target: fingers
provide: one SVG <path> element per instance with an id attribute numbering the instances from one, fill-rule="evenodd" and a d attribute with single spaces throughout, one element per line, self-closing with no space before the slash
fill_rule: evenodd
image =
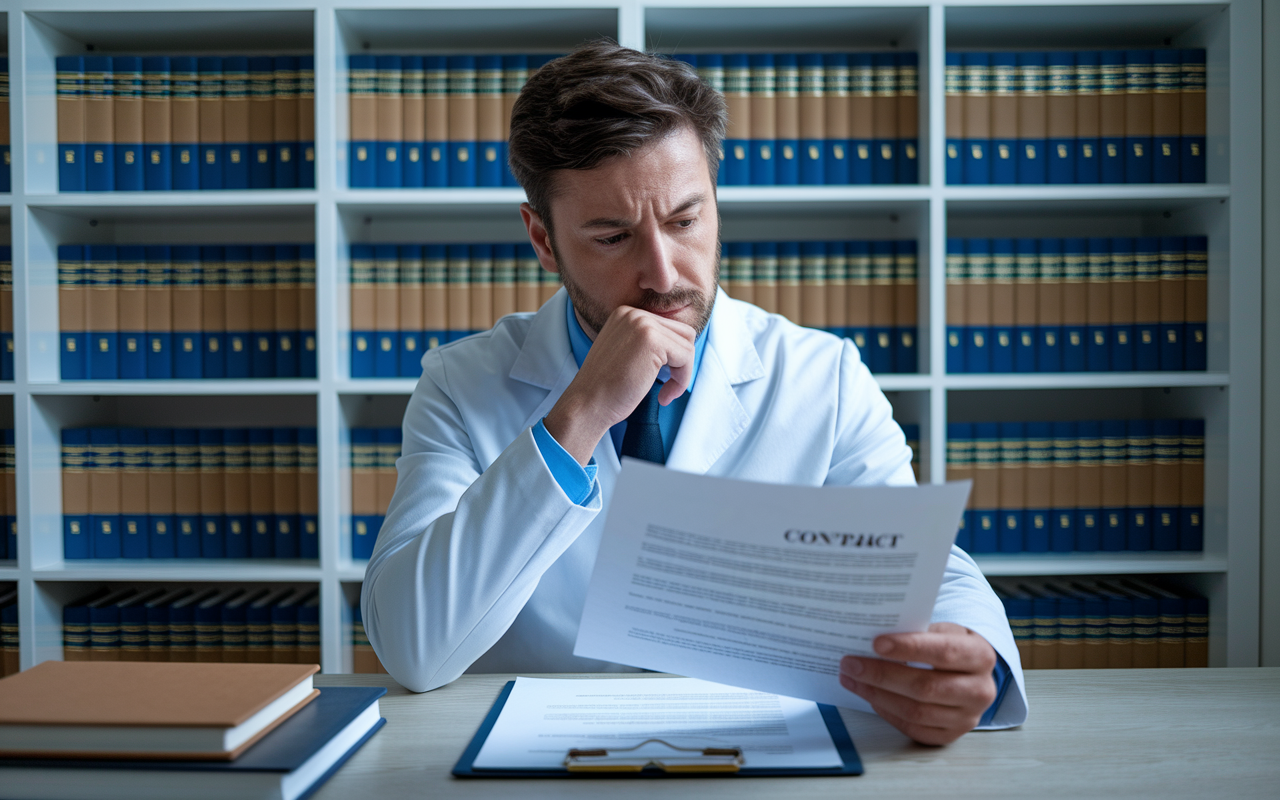
<path id="1" fill-rule="evenodd" d="M 841 675 L 862 684 L 891 692 L 917 702 L 960 708 L 985 710 L 995 699 L 994 681 L 990 669 L 984 673 L 959 673 L 950 671 L 922 669 L 880 659 L 846 656 L 841 662 Z"/>
<path id="2" fill-rule="evenodd" d="M 886 713 L 915 724 L 931 727 L 950 729 L 960 728 L 967 731 L 973 727 L 980 715 L 968 709 L 946 705 L 923 703 L 887 690 L 854 680 L 842 674 L 841 683 L 845 688 L 863 698 L 880 714 Z"/>
<path id="3" fill-rule="evenodd" d="M 927 632 L 886 634 L 877 637 L 874 646 L 878 654 L 898 661 L 930 664 L 936 669 L 969 673 L 988 673 L 994 668 L 996 661 L 995 651 L 984 638 L 964 627 L 950 623 L 934 623 Z"/>

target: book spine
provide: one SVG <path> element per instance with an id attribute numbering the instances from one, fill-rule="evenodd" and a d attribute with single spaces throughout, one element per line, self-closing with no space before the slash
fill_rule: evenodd
<path id="1" fill-rule="evenodd" d="M 999 429 L 996 423 L 976 423 L 974 427 L 974 439 L 973 462 L 974 466 L 973 509 L 973 522 L 971 534 L 972 553 L 995 553 L 999 548 L 1000 469 L 1001 455 Z"/>
<path id="2" fill-rule="evenodd" d="M 945 272 L 946 284 L 945 294 L 946 354 L 946 370 L 950 375 L 968 372 L 966 360 L 968 334 L 967 311 L 967 264 L 964 239 L 952 237 L 946 240 Z"/>
<path id="3" fill-rule="evenodd" d="M 224 113 L 222 59 L 218 57 L 200 57 L 197 63 L 199 139 L 199 188 L 203 190 L 220 190 L 224 188 L 224 154 L 223 135 Z"/>
<path id="4" fill-rule="evenodd" d="M 775 102 L 776 110 L 775 185 L 795 185 L 799 183 L 800 92 L 800 79 L 798 57 L 794 54 L 780 54 L 775 56 Z"/>
<path id="5" fill-rule="evenodd" d="M 274 353 L 273 375 L 278 378 L 300 378 L 300 349 L 301 327 L 300 321 L 299 250 L 298 245 L 276 245 L 274 249 L 275 255 L 275 268 L 273 274 L 275 283 L 274 300 L 274 337 L 272 342 Z"/>
<path id="6" fill-rule="evenodd" d="M 294 56 L 279 56 L 273 58 L 274 83 L 273 90 L 274 176 L 274 188 L 290 189 L 298 187 L 299 166 L 298 161 L 299 131 L 298 120 L 299 116 L 298 81 L 299 59 Z"/>
<path id="7" fill-rule="evenodd" d="M 300 340 L 299 361 L 299 376 L 306 378 L 315 378 L 318 374 L 316 278 L 316 259 L 314 243 L 305 243 L 298 246 L 298 272 L 297 270 L 299 336 Z"/>
<path id="8" fill-rule="evenodd" d="M 274 527 L 274 558 L 299 558 L 297 430 L 288 427 L 275 427 L 271 432 L 272 483 Z"/>
<path id="9" fill-rule="evenodd" d="M 739 242 L 724 243 L 722 250 L 722 287 L 732 298 L 752 303 L 753 294 L 750 274 L 752 258 L 751 244 Z"/>
<path id="10" fill-rule="evenodd" d="M 973 426 L 968 423 L 947 423 L 947 454 L 946 481 L 955 481 L 972 480 L 974 476 L 974 453 Z M 959 524 L 955 544 L 963 550 L 967 551 L 972 550 L 973 496 L 971 492 Z"/>
<path id="11" fill-rule="evenodd" d="M 1060 185 L 1076 183 L 1077 127 L 1077 89 L 1075 55 L 1071 52 L 1055 51 L 1047 54 L 1048 97 L 1046 101 L 1047 165 L 1046 178 L 1048 183 Z"/>
<path id="12" fill-rule="evenodd" d="M 299 540 L 299 558 L 315 560 L 319 559 L 318 516 L 318 449 L 317 432 L 314 427 L 297 429 L 298 536 Z"/>
<path id="13" fill-rule="evenodd" d="M 250 169 L 251 155 L 250 134 L 249 63 L 246 57 L 228 57 L 222 59 L 223 155 L 223 187 L 230 190 L 242 190 L 250 188 Z"/>
<path id="14" fill-rule="evenodd" d="M 1094 237 L 1087 240 L 1087 255 L 1086 312 L 1087 318 L 1086 341 L 1086 366 L 1089 371 L 1111 371 L 1111 260 L 1110 239 Z"/>
<path id="15" fill-rule="evenodd" d="M 1181 425 L 1181 456 L 1179 550 L 1199 552 L 1203 550 L 1204 534 L 1203 524 L 1204 508 L 1204 481 L 1205 425 L 1204 420 L 1182 420 Z"/>
<path id="16" fill-rule="evenodd" d="M 1048 89 L 1047 56 L 1043 52 L 1018 53 L 1018 150 L 1017 154 L 1018 184 L 1043 184 L 1047 182 L 1047 93 Z"/>
<path id="17" fill-rule="evenodd" d="M 878 184 L 887 184 L 896 182 L 897 168 L 898 113 L 897 56 L 892 53 L 878 53 L 872 55 L 872 66 L 874 73 L 874 86 L 872 130 L 873 137 L 872 182 Z"/>
<path id="18" fill-rule="evenodd" d="M 110 191 L 115 188 L 114 171 L 114 90 L 111 58 L 102 56 L 84 56 L 85 82 L 85 133 L 86 147 L 85 188 L 89 191 Z"/>
<path id="19" fill-rule="evenodd" d="M 59 245 L 57 250 L 58 264 L 58 305 L 60 340 L 60 375 L 62 380 L 80 380 L 89 378 L 88 367 L 89 337 L 87 322 L 88 284 L 86 272 L 86 247 L 78 245 Z"/>
<path id="20" fill-rule="evenodd" d="M 865 241 L 848 241 L 846 245 L 848 278 L 846 296 L 846 326 L 844 335 L 853 341 L 860 352 L 862 362 L 868 364 L 871 357 L 870 328 L 871 324 L 871 286 L 872 270 L 870 250 L 870 243 Z M 753 292 L 757 291 L 753 285 Z"/>
<path id="21" fill-rule="evenodd" d="M 1186 272 L 1185 263 L 1186 239 L 1182 237 L 1161 237 L 1159 243 L 1159 365 L 1161 370 L 1183 370 L 1185 365 L 1185 351 Z"/>
<path id="22" fill-rule="evenodd" d="M 1134 368 L 1139 371 L 1157 371 L 1160 367 L 1159 325 L 1160 321 L 1159 239 L 1155 237 L 1139 237 L 1134 240 Z"/>
<path id="23" fill-rule="evenodd" d="M 508 128 L 503 128 L 503 78 L 502 57 L 496 54 L 477 57 L 476 91 L 477 185 L 488 187 L 502 186 L 506 152 L 504 146 Z"/>
<path id="24" fill-rule="evenodd" d="M 120 613 L 119 606 L 109 600 L 101 605 L 91 605 L 89 609 L 89 661 L 120 661 Z"/>
<path id="25" fill-rule="evenodd" d="M 758 242 L 753 244 L 752 279 L 756 305 L 769 313 L 779 313 L 778 290 L 778 247 L 776 242 Z M 870 272 L 868 272 L 868 294 L 870 291 Z M 871 322 L 869 310 L 867 324 Z"/>
<path id="26" fill-rule="evenodd" d="M 252 329 L 252 354 L 250 367 L 253 378 L 275 378 L 276 358 L 276 256 L 275 247 L 270 245 L 253 245 L 250 252 L 252 281 L 250 318 Z"/>
<path id="27" fill-rule="evenodd" d="M 446 292 L 447 308 L 446 323 L 448 341 L 455 341 L 468 335 L 471 329 L 470 312 L 470 247 L 464 244 L 454 244 L 447 247 L 446 279 L 447 283 Z"/>
<path id="28" fill-rule="evenodd" d="M 223 658 L 222 604 L 208 605 L 202 604 L 195 608 L 193 618 L 194 661 L 204 663 L 221 663 Z"/>
<path id="29" fill-rule="evenodd" d="M 1053 441 L 1050 423 L 1027 423 L 1025 427 L 1026 439 L 1023 475 L 1024 483 L 1024 508 L 1022 517 L 1024 542 L 1024 549 L 1028 552 L 1049 552 L 1051 543 L 1053 492 Z"/>
<path id="30" fill-rule="evenodd" d="M 195 246 L 180 245 L 170 247 L 172 286 L 171 300 L 172 306 L 172 377 L 180 379 L 200 379 L 203 373 L 203 345 L 201 322 L 203 318 L 202 299 L 202 275 L 199 259 L 199 248 Z"/>
<path id="31" fill-rule="evenodd" d="M 188 596 L 182 600 L 171 604 L 168 610 L 168 649 L 169 661 L 186 663 L 195 662 L 196 658 L 195 641 L 195 597 Z"/>
<path id="32" fill-rule="evenodd" d="M 252 338 L 251 303 L 252 270 L 249 246 L 231 245 L 223 248 L 224 268 L 222 272 L 225 306 L 225 328 L 223 336 L 224 374 L 226 378 L 242 379 L 251 377 Z"/>
<path id="33" fill-rule="evenodd" d="M 275 556 L 274 481 L 274 458 L 272 446 L 272 431 L 268 428 L 250 428 L 248 434 L 249 474 L 250 556 L 254 558 L 270 558 Z M 253 650 L 252 627 L 250 633 L 250 649 Z"/>
<path id="34" fill-rule="evenodd" d="M 803 325 L 821 330 L 828 328 L 826 297 L 826 276 L 827 270 L 826 245 L 822 242 L 802 242 L 800 246 L 800 320 Z"/>
<path id="35" fill-rule="evenodd" d="M 298 175 L 296 184 L 298 188 L 316 188 L 315 173 L 315 75 L 313 55 L 298 56 L 298 63 L 296 88 L 297 100 L 297 167 Z"/>
<path id="36" fill-rule="evenodd" d="M 1181 76 L 1178 50 L 1158 50 L 1153 52 L 1152 67 L 1152 181 L 1158 183 L 1178 183 L 1180 179 L 1179 163 L 1180 159 L 1181 103 Z"/>
<path id="37" fill-rule="evenodd" d="M 403 76 L 400 57 L 393 55 L 376 56 L 375 67 L 376 71 L 374 95 L 376 130 L 376 147 L 375 186 L 386 188 L 402 187 L 403 181 L 404 141 Z"/>
<path id="38" fill-rule="evenodd" d="M 918 277 L 917 243 L 913 240 L 903 240 L 895 243 L 895 270 L 894 283 L 895 303 L 894 366 L 893 371 L 900 373 L 914 373 L 919 371 L 917 339 L 918 315 Z"/>
<path id="39" fill-rule="evenodd" d="M 56 61 L 56 95 L 57 135 L 59 147 L 58 166 L 59 192 L 80 192 L 86 190 L 86 118 L 87 88 L 85 84 L 84 59 L 79 56 L 57 56 Z"/>
<path id="40" fill-rule="evenodd" d="M 91 554 L 94 559 L 121 558 L 120 515 L 120 483 L 121 471 L 118 434 L 115 428 L 90 428 L 89 433 L 89 448 L 91 463 L 89 470 L 89 508 L 91 527 Z"/>
<path id="41" fill-rule="evenodd" d="M 175 455 L 173 434 L 171 430 L 162 428 L 150 428 L 146 430 L 147 471 L 148 553 L 151 558 L 174 558 L 176 554 L 175 521 Z"/>
<path id="42" fill-rule="evenodd" d="M 113 92 L 112 107 L 113 125 L 114 189 L 118 191 L 138 191 L 144 189 L 142 58 L 128 56 L 111 58 Z"/>
<path id="43" fill-rule="evenodd" d="M 246 612 L 245 636 L 246 644 L 246 662 L 251 663 L 272 663 L 272 616 L 271 607 L 259 604 L 267 601 L 267 597 L 247 607 Z"/>
<path id="44" fill-rule="evenodd" d="M 451 151 L 448 143 L 450 127 L 449 73 L 446 56 L 424 56 L 425 89 L 424 104 L 426 143 L 426 160 L 424 170 L 425 186 L 433 188 L 450 186 L 449 178 L 451 159 Z"/>
<path id="45" fill-rule="evenodd" d="M 1152 163 L 1153 123 L 1153 52 L 1149 50 L 1128 50 L 1125 54 L 1126 89 L 1125 106 L 1125 183 L 1151 183 L 1153 175 Z"/>
<path id="46" fill-rule="evenodd" d="M 725 152 L 725 185 L 747 185 L 751 183 L 752 119 L 751 71 L 748 56 L 744 54 L 733 54 L 725 57 L 725 100 L 728 117 L 724 146 Z"/>
<path id="47" fill-rule="evenodd" d="M 1016 259 L 1014 241 L 1007 238 L 991 239 L 991 280 L 989 289 L 990 299 L 991 328 L 988 347 L 990 354 L 990 372 L 1009 373 L 1014 372 L 1016 304 L 1015 297 Z"/>
<path id="48" fill-rule="evenodd" d="M 1060 343 L 1062 372 L 1081 372 L 1087 369 L 1088 278 L 1087 240 L 1076 237 L 1062 240 L 1062 282 L 1061 294 L 1062 322 Z"/>
<path id="49" fill-rule="evenodd" d="M 454 187 L 473 187 L 477 185 L 477 99 L 476 94 L 477 84 L 476 61 L 475 56 L 448 56 L 448 185 Z"/>
<path id="50" fill-rule="evenodd" d="M 991 145 L 993 118 L 991 104 L 992 80 L 991 59 L 988 53 L 963 53 L 962 60 L 965 78 L 963 124 L 964 135 L 963 172 L 964 184 L 989 184 L 993 182 L 992 169 L 992 160 L 988 151 Z"/>
<path id="51" fill-rule="evenodd" d="M 225 456 L 222 430 L 214 428 L 199 429 L 198 436 L 200 534 L 200 554 L 202 558 L 227 558 L 225 522 L 226 511 Z"/>
<path id="52" fill-rule="evenodd" d="M 1185 666 L 1186 601 L 1182 597 L 1163 595 L 1159 599 L 1159 627 L 1158 644 L 1159 652 L 1158 667 L 1163 668 L 1181 668 Z"/>
<path id="53" fill-rule="evenodd" d="M 1108 664 L 1110 633 L 1110 622 L 1106 600 L 1090 592 L 1080 591 L 1083 599 L 1084 652 L 1081 665 L 1086 669 L 1094 669 L 1107 668 Z"/>
<path id="54" fill-rule="evenodd" d="M 778 280 L 777 284 L 778 308 L 780 314 L 796 324 L 802 324 L 801 267 L 800 247 L 798 242 L 780 242 L 778 246 Z M 892 281 L 893 277 L 893 266 L 891 250 L 887 267 L 888 296 L 881 299 L 887 300 L 886 316 L 888 320 L 886 331 L 891 330 L 893 310 Z M 885 370 L 892 370 L 891 361 Z"/>
<path id="55" fill-rule="evenodd" d="M 512 187 L 519 185 L 509 166 L 508 138 L 511 126 L 512 108 L 528 76 L 528 58 L 523 55 L 505 55 L 502 63 L 503 71 L 501 139 L 502 185 Z M 718 83 L 714 87 L 723 94 L 725 89 L 724 61 L 717 56 L 718 66 Z M 726 185 L 725 172 L 725 157 L 722 151 L 718 185 Z"/>
<path id="56" fill-rule="evenodd" d="M 1180 146 L 1179 173 L 1180 181 L 1186 183 L 1202 183 L 1206 181 L 1206 137 L 1207 125 L 1206 102 L 1206 55 L 1203 49 L 1180 50 Z"/>
<path id="57" fill-rule="evenodd" d="M 376 296 L 374 280 L 374 249 L 372 245 L 352 244 L 351 250 L 349 285 L 350 323 L 350 377 L 355 378 L 374 377 L 374 329 Z"/>
<path id="58" fill-rule="evenodd" d="M 750 129 L 751 133 L 750 160 L 750 185 L 774 185 L 776 181 L 777 111 L 776 82 L 776 69 L 773 55 L 759 53 L 750 55 Z"/>
<path id="59" fill-rule="evenodd" d="M 806 185 L 820 185 L 826 183 L 826 146 L 825 139 L 827 131 L 824 62 L 822 54 L 801 54 L 798 58 L 800 74 L 799 121 L 799 183 Z"/>
<path id="60" fill-rule="evenodd" d="M 1207 281 L 1208 263 L 1208 242 L 1206 236 L 1187 236 L 1185 242 L 1184 266 L 1185 270 L 1185 298 L 1184 369 L 1190 371 L 1203 371 L 1207 369 L 1207 341 L 1208 285 Z"/>
<path id="61" fill-rule="evenodd" d="M 200 188 L 200 169 L 199 146 L 200 141 L 199 88 L 196 58 L 183 56 L 170 58 L 170 68 L 172 144 L 171 176 L 173 190 L 194 190 Z"/>
<path id="62" fill-rule="evenodd" d="M 998 522 L 997 545 L 999 552 L 1013 553 L 1026 551 L 1025 528 L 1026 479 L 1026 431 L 1023 423 L 1001 423 L 999 427 L 998 507 L 999 511 Z"/>
<path id="63" fill-rule="evenodd" d="M 399 344 L 395 374 L 401 377 L 416 377 L 421 373 L 420 360 L 422 356 L 424 323 L 423 314 L 423 290 L 424 272 L 423 249 L 421 245 L 399 245 L 398 249 L 397 295 L 396 299 L 399 324 L 398 336 Z M 514 310 L 514 250 L 511 249 L 510 265 L 511 271 L 510 295 L 511 307 L 506 313 Z"/>
<path id="64" fill-rule="evenodd" d="M 1133 592 L 1134 617 L 1133 638 L 1133 668 L 1144 669 L 1159 667 L 1159 599 L 1143 593 Z"/>
<path id="65" fill-rule="evenodd" d="M 398 265 L 397 245 L 375 245 L 374 249 L 373 274 L 373 370 L 372 375 L 376 377 L 395 377 L 398 373 L 398 364 L 400 347 L 398 311 L 400 287 L 397 281 Z"/>
<path id="66" fill-rule="evenodd" d="M 1111 257 L 1110 279 L 1111 283 L 1111 366 L 1114 371 L 1132 371 L 1135 366 L 1135 343 L 1137 335 L 1136 318 L 1136 295 L 1134 249 L 1132 239 L 1122 237 L 1110 239 Z"/>
<path id="67" fill-rule="evenodd" d="M 169 263 L 169 248 L 165 246 L 148 246 L 144 248 L 144 267 L 145 333 L 144 338 L 145 360 L 145 377 L 151 379 L 168 379 L 173 377 L 172 348 L 172 279 Z"/>
<path id="68" fill-rule="evenodd" d="M 402 80 L 401 86 L 403 126 L 402 132 L 403 152 L 401 180 L 404 187 L 413 188 L 425 187 L 426 132 L 425 125 L 425 82 L 424 61 L 422 56 L 405 56 L 401 58 Z M 509 123 L 503 126 L 503 167 L 505 170 L 505 133 L 509 128 Z"/>
<path id="69" fill-rule="evenodd" d="M 225 251 L 222 246 L 200 246 L 202 336 L 202 377 L 219 379 L 226 377 L 225 344 L 226 320 Z"/>
<path id="70" fill-rule="evenodd" d="M 257 56 L 248 59 L 249 116 L 249 187 L 254 189 L 273 188 L 275 172 L 274 159 L 274 65 L 271 57 Z M 358 184 L 354 178 L 357 168 L 354 141 L 358 125 L 369 124 L 372 117 L 369 113 L 359 117 L 355 113 L 355 93 L 352 89 L 352 110 L 351 121 L 353 142 L 351 164 L 352 175 L 351 186 L 373 184 Z M 354 66 L 351 79 L 353 86 L 356 81 Z M 352 61 L 358 58 L 367 58 L 363 56 L 353 56 Z"/>
<path id="71" fill-rule="evenodd" d="M 1100 423 L 1091 421 L 1082 421 L 1077 424 L 1076 467 L 1077 498 L 1076 503 L 1076 541 L 1075 550 L 1082 552 L 1095 552 L 1101 549 L 1102 477 L 1102 435 Z"/>
<path id="72" fill-rule="evenodd" d="M 1110 596 L 1107 601 L 1109 618 L 1109 648 L 1108 667 L 1114 669 L 1118 668 L 1127 669 L 1133 667 L 1134 633 L 1134 607 L 1133 600 L 1126 596 Z"/>
<path id="73" fill-rule="evenodd" d="M 248 434 L 245 429 L 227 429 L 222 432 L 223 440 L 223 503 L 225 548 L 226 558 L 245 558 L 249 556 L 251 531 L 250 506 Z"/>
<path id="74" fill-rule="evenodd" d="M 1191 668 L 1208 668 L 1209 607 L 1205 597 L 1187 597 L 1185 605 L 1186 611 L 1185 639 L 1184 640 L 1185 666 Z"/>
<path id="75" fill-rule="evenodd" d="M 68 561 L 86 559 L 92 556 L 89 480 L 92 467 L 92 460 L 87 429 L 63 429 L 61 436 L 63 558 Z"/>
<path id="76" fill-rule="evenodd" d="M 847 331 L 848 258 L 845 241 L 830 241 L 825 243 L 825 263 L 823 279 L 824 283 L 825 322 L 826 330 L 837 336 L 844 337 Z"/>
<path id="77" fill-rule="evenodd" d="M 945 182 L 949 185 L 958 185 L 964 183 L 963 177 L 964 119 L 965 75 L 960 53 L 948 51 L 945 55 L 944 76 L 945 110 Z"/>
<path id="78" fill-rule="evenodd" d="M 991 281 L 993 270 L 990 240 L 973 238 L 966 241 L 966 318 L 968 334 L 966 345 L 965 363 L 968 373 L 989 373 L 992 368 L 990 341 L 992 332 Z"/>
<path id="79" fill-rule="evenodd" d="M 1102 482 L 1102 529 L 1101 550 L 1106 551 L 1121 551 L 1127 548 L 1128 524 L 1127 504 L 1128 500 L 1128 457 L 1126 423 L 1122 420 L 1107 420 L 1102 423 Z"/>
<path id="80" fill-rule="evenodd" d="M 147 643 L 147 660 L 151 662 L 166 662 L 170 660 L 169 647 L 169 623 L 168 606 L 157 602 L 147 604 L 146 609 Z"/>
<path id="81" fill-rule="evenodd" d="M 447 314 L 448 291 L 446 246 L 437 244 L 428 244 L 423 247 L 424 276 L 423 291 L 424 349 L 433 349 L 446 342 L 448 329 Z M 530 245 L 525 243 L 517 247 L 518 259 L 518 271 L 522 277 L 517 288 L 517 300 L 522 311 L 536 311 L 538 307 L 538 280 L 541 269 Z"/>
<path id="82" fill-rule="evenodd" d="M 182 559 L 201 558 L 199 433 L 196 429 L 182 428 L 173 430 L 174 473 L 175 557 Z"/>
<path id="83" fill-rule="evenodd" d="M 1076 103 L 1076 162 L 1075 183 L 1096 184 L 1101 181 L 1102 146 L 1101 139 L 1101 70 L 1099 53 L 1091 51 L 1075 53 Z"/>
<path id="84" fill-rule="evenodd" d="M 1038 345 L 1038 304 L 1039 258 L 1037 239 L 1020 238 L 1015 241 L 1014 292 L 1013 371 L 1019 373 L 1029 373 L 1037 371 L 1036 357 Z"/>
<path id="85" fill-rule="evenodd" d="M 1102 51 L 1099 55 L 1100 66 L 1099 71 L 1100 78 L 1099 121 L 1101 152 L 1100 183 L 1124 183 L 1126 172 L 1126 134 L 1127 86 L 1125 56 L 1124 51 Z"/>
<path id="86" fill-rule="evenodd" d="M 491 245 L 470 245 L 470 301 L 469 315 L 471 332 L 487 330 L 493 326 L 493 249 Z"/>
<path id="87" fill-rule="evenodd" d="M 1178 550 L 1179 508 L 1181 501 L 1181 435 L 1178 420 L 1155 420 L 1153 424 L 1152 509 L 1152 550 L 1168 552 Z"/>
<path id="88" fill-rule="evenodd" d="M 1047 597 L 1035 591 L 1032 595 L 1031 603 L 1034 632 L 1031 665 L 1033 669 L 1055 669 L 1059 667 L 1058 659 L 1060 648 L 1060 616 L 1058 600 L 1054 597 Z"/>
<path id="89" fill-rule="evenodd" d="M 1084 648 L 1085 628 L 1084 611 L 1082 598 L 1053 584 L 1048 584 L 1045 588 L 1057 594 L 1058 614 L 1058 669 L 1080 669 L 1084 667 Z"/>
<path id="90" fill-rule="evenodd" d="M 1154 489 L 1153 428 L 1151 420 L 1129 420 L 1126 425 L 1127 445 L 1127 526 L 1126 549 L 1133 551 L 1148 551 L 1153 549 L 1153 534 L 1152 513 Z"/>
<path id="91" fill-rule="evenodd" d="M 851 152 L 850 147 L 850 75 L 848 54 L 843 53 L 824 55 L 822 64 L 823 128 L 823 183 L 830 185 L 844 185 L 850 183 Z"/>
<path id="92" fill-rule="evenodd" d="M 870 298 L 870 324 L 867 343 L 868 366 L 874 373 L 889 373 L 894 372 L 897 324 L 894 291 L 896 269 L 894 253 L 894 243 L 890 241 L 872 241 L 870 245 L 871 269 L 869 294 Z"/>
<path id="93" fill-rule="evenodd" d="M 1051 427 L 1052 443 L 1051 489 L 1049 506 L 1051 510 L 1050 552 L 1070 552 L 1076 549 L 1076 532 L 1078 491 L 1077 458 L 1077 425 L 1072 422 L 1054 422 Z"/>
<path id="94" fill-rule="evenodd" d="M 295 663 L 306 664 L 320 664 L 320 628 L 318 603 L 308 603 L 298 607 L 296 628 L 297 632 L 295 658 Z"/>
<path id="95" fill-rule="evenodd" d="M 12 247 L 4 244 L 0 249 L 0 380 L 14 381 L 14 328 Z"/>
<path id="96" fill-rule="evenodd" d="M 92 379 L 117 379 L 119 375 L 118 351 L 119 347 L 119 277 L 116 267 L 116 247 L 108 245 L 89 245 L 87 249 L 87 269 L 90 281 L 87 302 L 86 320 L 90 338 L 90 352 L 88 358 L 88 377 Z"/>
<path id="97" fill-rule="evenodd" d="M 149 511 L 146 430 L 126 428 L 119 431 L 120 473 L 120 541 L 121 557 L 132 559 L 147 558 L 149 554 L 148 539 L 148 509 Z"/>
<path id="98" fill-rule="evenodd" d="M 353 428 L 350 433 L 351 507 L 351 557 L 357 560 L 368 559 L 372 553 L 379 525 L 377 502 L 377 481 L 374 465 L 375 452 L 374 441 L 375 435 L 373 429 L 363 428 Z"/>
<path id="99" fill-rule="evenodd" d="M 897 54 L 897 111 L 896 182 L 902 184 L 919 184 L 918 140 L 919 136 L 919 104 L 918 87 L 919 81 L 918 54 L 914 52 Z"/>
<path id="100" fill-rule="evenodd" d="M 989 149 L 990 167 L 990 184 L 1017 184 L 1018 140 L 1019 78 L 1017 68 L 1017 54 L 1009 52 L 990 53 L 990 145 Z"/>

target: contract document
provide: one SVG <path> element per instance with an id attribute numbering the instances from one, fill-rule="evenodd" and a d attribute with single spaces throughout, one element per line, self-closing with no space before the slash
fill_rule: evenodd
<path id="1" fill-rule="evenodd" d="M 839 660 L 847 654 L 875 657 L 871 642 L 882 633 L 926 630 L 969 490 L 969 482 L 913 487 L 803 487 L 756 483 L 676 472 L 644 462 L 626 460 L 616 486 L 587 594 L 574 654 L 869 712 L 870 706 L 838 684 Z"/>
<path id="2" fill-rule="evenodd" d="M 478 769 L 562 769 L 569 748 L 626 748 L 654 738 L 679 747 L 742 747 L 745 768 L 808 769 L 839 766 L 843 763 L 816 703 L 691 679 L 540 679 L 519 677 L 472 765 Z"/>

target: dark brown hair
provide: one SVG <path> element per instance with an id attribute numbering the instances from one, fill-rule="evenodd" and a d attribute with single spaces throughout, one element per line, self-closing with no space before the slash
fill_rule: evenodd
<path id="1" fill-rule="evenodd" d="M 701 81 L 690 66 L 682 62 L 645 54 L 604 39 L 585 44 L 570 54 L 547 63 L 529 78 L 513 106 L 508 159 L 514 176 L 524 189 L 530 204 L 550 227 L 549 202 L 554 194 L 553 172 L 565 169 L 589 170 L 611 157 L 630 154 L 682 127 L 689 127 L 703 143 L 713 186 L 716 178 L 727 121 L 726 105 L 720 94 Z"/>

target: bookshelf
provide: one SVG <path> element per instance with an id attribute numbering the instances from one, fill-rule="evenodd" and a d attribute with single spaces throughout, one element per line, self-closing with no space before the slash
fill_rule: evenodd
<path id="1" fill-rule="evenodd" d="M 727 187 L 719 192 L 725 238 L 910 238 L 920 242 L 920 373 L 880 377 L 900 420 L 920 424 L 923 480 L 940 481 L 945 473 L 946 422 L 1170 415 L 1207 419 L 1205 552 L 983 555 L 977 560 L 990 575 L 1161 574 L 1210 597 L 1212 666 L 1258 664 L 1261 278 L 1261 176 L 1253 160 L 1261 151 L 1260 1 L 1095 3 L 1091 0 L 920 0 L 916 2 L 807 0 L 804 9 L 771 0 L 618 0 L 279 0 L 269 12 L 246 0 L 203 0 L 198 11 L 174 11 L 158 0 L 2 0 L 12 85 L 13 193 L 0 196 L 0 236 L 11 228 L 15 270 L 16 381 L 0 385 L 0 421 L 18 429 L 19 560 L 0 562 L 0 579 L 19 585 L 22 666 L 61 656 L 61 606 L 97 583 L 256 582 L 321 588 L 322 666 L 331 673 L 352 668 L 347 626 L 364 568 L 350 557 L 349 429 L 398 424 L 415 382 L 409 379 L 351 380 L 347 358 L 349 246 L 352 242 L 518 241 L 524 234 L 514 207 L 524 197 L 519 189 L 350 189 L 347 184 L 346 58 L 358 52 L 564 52 L 586 38 L 610 34 L 626 45 L 665 53 L 908 48 L 920 53 L 920 185 Z M 1210 238 L 1209 370 L 1199 373 L 948 375 L 943 362 L 946 236 L 1130 236 L 1205 232 Z M 947 186 L 944 181 L 943 62 L 948 49 L 1160 47 L 1206 47 L 1209 61 L 1208 184 L 1106 186 Z M 55 166 L 54 57 L 85 52 L 90 44 L 103 53 L 315 54 L 317 187 L 313 190 L 57 194 Z M 319 374 L 308 380 L 60 382 L 57 375 L 57 243 L 263 242 L 316 241 Z M 133 423 L 162 425 L 317 425 L 319 433 L 320 556 L 317 561 L 64 562 L 61 554 L 59 431 L 65 425 Z"/>

